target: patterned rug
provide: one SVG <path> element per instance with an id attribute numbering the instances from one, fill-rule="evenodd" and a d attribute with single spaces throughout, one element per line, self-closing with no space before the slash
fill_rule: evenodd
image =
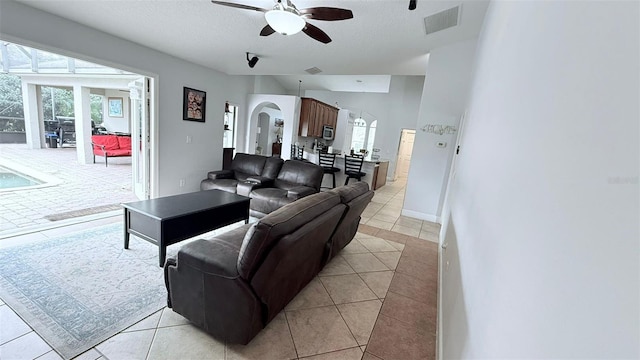
<path id="1" fill-rule="evenodd" d="M 163 271 L 157 264 L 158 250 L 155 245 L 132 237 L 129 250 L 123 250 L 123 224 L 113 224 L 79 232 L 40 242 L 0 250 L 0 297 L 53 348 L 65 358 L 69 359 L 87 350 L 160 309 L 166 305 L 166 291 L 164 286 Z M 169 249 L 169 254 L 173 254 L 178 249 Z"/>

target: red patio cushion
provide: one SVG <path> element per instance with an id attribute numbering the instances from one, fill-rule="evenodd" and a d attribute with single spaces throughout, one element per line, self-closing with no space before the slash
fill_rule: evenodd
<path id="1" fill-rule="evenodd" d="M 131 137 L 129 136 L 117 136 L 120 150 L 121 149 L 131 150 L 132 146 L 131 143 L 132 145 Z"/>
<path id="2" fill-rule="evenodd" d="M 118 149 L 114 150 L 108 150 L 107 152 L 107 156 L 111 157 L 124 156 L 130 156 L 131 154 L 131 150 L 129 149 Z"/>
<path id="3" fill-rule="evenodd" d="M 115 150 L 120 148 L 117 137 L 114 135 L 92 135 L 92 141 L 94 144 L 103 145 L 105 146 L 105 150 Z M 101 151 L 100 147 L 96 146 L 94 146 L 94 151 L 96 150 Z"/>

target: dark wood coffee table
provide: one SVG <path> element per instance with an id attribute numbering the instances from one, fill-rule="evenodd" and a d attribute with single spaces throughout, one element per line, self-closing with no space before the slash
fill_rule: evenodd
<path id="1" fill-rule="evenodd" d="M 166 256 L 166 247 L 191 237 L 243 220 L 247 223 L 249 218 L 249 208 L 250 198 L 218 190 L 208 190 L 122 204 L 124 208 L 124 248 L 128 250 L 130 233 L 159 246 L 159 265 L 163 267 Z"/>

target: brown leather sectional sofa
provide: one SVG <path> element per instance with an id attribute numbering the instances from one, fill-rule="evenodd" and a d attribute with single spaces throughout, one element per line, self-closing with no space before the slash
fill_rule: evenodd
<path id="1" fill-rule="evenodd" d="M 218 189 L 243 195 L 251 198 L 250 209 L 250 215 L 255 217 L 260 218 L 276 210 L 285 205 L 309 195 L 319 192 L 323 175 L 322 167 L 312 163 L 296 160 L 283 161 L 282 159 L 257 155 L 238 153 L 233 160 L 230 170 L 223 170 L 208 172 L 208 178 L 201 181 L 201 190 Z"/>
<path id="2" fill-rule="evenodd" d="M 168 259 L 165 266 L 165 277 L 168 293 L 168 306 L 221 341 L 246 344 L 263 328 L 317 275 L 326 263 L 351 241 L 357 230 L 361 213 L 373 197 L 373 193 L 363 181 L 354 184 L 337 188 L 327 192 L 313 194 L 275 210 L 254 223 L 246 225 L 208 240 L 199 239 L 182 247 L 175 258 Z"/>

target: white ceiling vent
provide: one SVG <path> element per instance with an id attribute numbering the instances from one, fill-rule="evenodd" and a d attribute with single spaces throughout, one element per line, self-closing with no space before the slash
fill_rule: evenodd
<path id="1" fill-rule="evenodd" d="M 305 71 L 310 74 L 313 75 L 317 74 L 321 72 L 322 72 L 322 70 L 316 67 L 311 67 L 313 68 L 306 69 Z"/>
<path id="2" fill-rule="evenodd" d="M 455 26 L 459 25 L 460 11 L 460 5 L 455 7 L 433 14 L 424 18 L 425 28 L 427 35 Z"/>

